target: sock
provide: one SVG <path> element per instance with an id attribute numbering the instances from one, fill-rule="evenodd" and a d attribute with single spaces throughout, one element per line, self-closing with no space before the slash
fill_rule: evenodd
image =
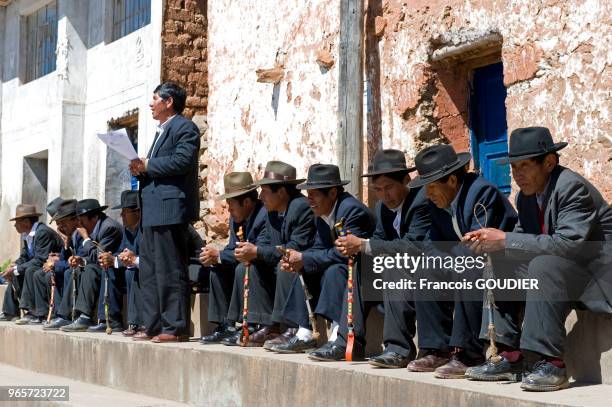
<path id="1" fill-rule="evenodd" d="M 553 365 L 558 368 L 565 368 L 565 364 L 563 360 L 559 358 L 546 358 L 547 362 Z"/>
<path id="2" fill-rule="evenodd" d="M 520 350 L 507 350 L 509 351 L 504 351 L 500 352 L 500 356 L 504 357 L 506 359 L 511 363 L 515 363 L 522 359 L 524 357 L 523 356 Z"/>
<path id="3" fill-rule="evenodd" d="M 330 342 L 334 342 L 337 338 L 337 334 L 339 326 L 338 322 L 334 321 L 332 321 L 331 331 L 332 329 L 332 331 L 328 341 Z"/>
<path id="4" fill-rule="evenodd" d="M 300 326 L 296 334 L 296 335 L 300 340 L 304 341 L 308 341 L 312 339 L 312 330 Z"/>

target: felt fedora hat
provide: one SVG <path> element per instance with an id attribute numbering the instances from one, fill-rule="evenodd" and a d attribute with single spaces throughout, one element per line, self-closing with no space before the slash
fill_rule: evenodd
<path id="1" fill-rule="evenodd" d="M 361 177 L 371 177 L 391 173 L 407 171 L 407 172 L 414 171 L 417 167 L 408 167 L 406 163 L 405 155 L 402 151 L 393 149 L 386 149 L 377 151 L 373 158 L 372 162 L 368 167 L 368 172 Z"/>
<path id="2" fill-rule="evenodd" d="M 140 207 L 139 202 L 139 198 L 138 191 L 132 190 L 124 190 L 121 194 L 120 200 L 120 204 L 113 207 L 110 209 L 121 209 L 125 208 L 130 209 L 137 209 Z"/>
<path id="3" fill-rule="evenodd" d="M 266 165 L 263 176 L 260 180 L 254 182 L 255 185 L 287 184 L 297 184 L 302 183 L 306 179 L 296 179 L 296 168 L 289 164 L 279 161 L 269 161 Z"/>
<path id="4" fill-rule="evenodd" d="M 469 163 L 471 156 L 468 152 L 456 153 L 452 146 L 443 144 L 428 147 L 418 153 L 415 159 L 415 163 L 418 174 L 409 184 L 409 187 L 414 188 L 425 185 L 440 179 Z"/>
<path id="5" fill-rule="evenodd" d="M 318 189 L 347 185 L 350 181 L 341 179 L 340 174 L 339 167 L 332 164 L 315 164 L 309 167 L 307 178 L 306 182 L 298 185 L 297 188 L 301 190 Z"/>
<path id="6" fill-rule="evenodd" d="M 217 198 L 219 200 L 223 200 L 237 197 L 245 194 L 257 189 L 259 187 L 253 184 L 253 180 L 252 175 L 248 172 L 229 172 L 224 177 L 224 189 L 225 193 Z"/>
<path id="7" fill-rule="evenodd" d="M 56 222 L 63 219 L 71 218 L 77 216 L 77 199 L 69 199 L 63 201 L 58 207 L 57 211 L 51 220 Z"/>
<path id="8" fill-rule="evenodd" d="M 101 206 L 98 200 L 94 199 L 85 199 L 77 202 L 77 216 L 83 215 L 88 213 L 97 212 L 101 212 L 107 209 L 108 207 L 107 205 Z"/>
<path id="9" fill-rule="evenodd" d="M 19 204 L 16 208 L 15 216 L 8 221 L 14 221 L 20 219 L 28 218 L 33 217 L 40 217 L 42 214 L 38 212 L 35 205 L 27 204 Z"/>
<path id="10" fill-rule="evenodd" d="M 565 142 L 554 143 L 552 136 L 548 128 L 544 127 L 528 127 L 524 128 L 517 128 L 511 134 L 509 141 L 509 148 L 508 157 L 500 160 L 499 163 L 504 164 L 511 163 L 558 151 L 569 145 Z"/>

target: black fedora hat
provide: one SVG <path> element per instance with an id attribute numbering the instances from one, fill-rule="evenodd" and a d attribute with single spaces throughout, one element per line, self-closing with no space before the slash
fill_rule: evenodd
<path id="1" fill-rule="evenodd" d="M 415 159 L 416 168 L 419 175 L 409 183 L 409 187 L 414 188 L 422 186 L 438 180 L 469 163 L 471 156 L 468 152 L 456 153 L 453 147 L 449 145 L 442 144 L 428 147 L 418 153 Z"/>
<path id="2" fill-rule="evenodd" d="M 107 209 L 108 205 L 100 206 L 99 201 L 95 199 L 85 199 L 77 202 L 77 216 L 83 215 L 88 213 L 97 212 L 101 212 Z"/>
<path id="3" fill-rule="evenodd" d="M 569 145 L 565 142 L 554 143 L 549 129 L 545 127 L 528 127 L 524 128 L 517 128 L 511 134 L 509 142 L 509 152 L 507 157 L 498 161 L 499 164 L 506 164 L 558 151 Z"/>
<path id="4" fill-rule="evenodd" d="M 417 167 L 407 167 L 405 155 L 402 151 L 393 149 L 386 149 L 377 151 L 373 158 L 372 162 L 368 167 L 368 172 L 361 177 L 371 177 L 384 174 L 399 172 L 407 172 L 414 171 Z"/>
<path id="5" fill-rule="evenodd" d="M 248 193 L 258 188 L 258 186 L 253 184 L 253 180 L 252 175 L 248 172 L 229 172 L 224 177 L 224 189 L 225 193 L 217 198 L 219 200 L 234 198 Z"/>
<path id="6" fill-rule="evenodd" d="M 77 214 L 77 199 L 69 199 L 64 201 L 59 205 L 55 214 L 51 220 L 56 222 L 60 220 L 75 217 Z"/>
<path id="7" fill-rule="evenodd" d="M 64 201 L 62 197 L 58 197 L 50 201 L 46 207 L 47 212 L 51 217 L 55 216 L 56 213 L 60 204 Z"/>
<path id="8" fill-rule="evenodd" d="M 124 190 L 121 194 L 120 200 L 120 204 L 111 208 L 112 209 L 121 209 L 126 208 L 131 209 L 135 209 L 139 208 L 139 200 L 138 191 L 130 190 Z"/>
<path id="9" fill-rule="evenodd" d="M 297 186 L 298 189 L 303 190 L 328 188 L 346 185 L 351 181 L 345 180 L 341 180 L 340 175 L 339 167 L 332 164 L 315 164 L 310 166 L 308 172 L 307 181 Z"/>
<path id="10" fill-rule="evenodd" d="M 279 161 L 269 161 L 266 165 L 264 172 L 263 178 L 254 182 L 254 185 L 288 184 L 297 184 L 301 183 L 306 179 L 296 179 L 296 168 L 289 164 Z"/>

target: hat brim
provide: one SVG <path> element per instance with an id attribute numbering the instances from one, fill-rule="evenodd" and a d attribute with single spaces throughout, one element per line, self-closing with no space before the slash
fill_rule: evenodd
<path id="1" fill-rule="evenodd" d="M 341 180 L 340 182 L 329 184 L 331 183 L 310 183 L 306 182 L 299 185 L 296 188 L 300 190 L 307 190 L 322 189 L 335 187 L 342 186 L 349 184 L 351 182 L 348 180 Z"/>
<path id="2" fill-rule="evenodd" d="M 82 212 L 77 212 L 76 216 L 81 216 L 89 213 L 96 212 L 102 212 L 107 209 L 108 209 L 108 205 L 104 205 L 97 208 L 93 208 Z"/>
<path id="3" fill-rule="evenodd" d="M 50 223 L 54 221 L 57 223 L 57 221 L 67 219 L 74 218 L 78 215 L 75 213 L 74 214 L 70 214 L 62 216 L 55 216 L 51 219 Z"/>
<path id="4" fill-rule="evenodd" d="M 411 188 L 415 188 L 423 186 L 438 180 L 442 178 L 460 168 L 468 164 L 471 159 L 471 154 L 466 152 L 457 153 L 458 163 L 448 169 L 444 172 L 440 173 L 430 176 L 417 176 L 407 185 Z"/>
<path id="5" fill-rule="evenodd" d="M 398 168 L 392 168 L 383 170 L 375 171 L 361 175 L 361 177 L 371 177 L 393 173 L 404 172 L 412 172 L 416 170 L 416 167 L 412 166 L 414 167 Z"/>
<path id="6" fill-rule="evenodd" d="M 125 208 L 132 209 L 139 209 L 139 208 L 137 204 L 136 205 L 132 205 L 126 206 L 119 205 L 109 208 L 112 210 L 116 210 Z"/>
<path id="7" fill-rule="evenodd" d="M 560 142 L 554 144 L 551 149 L 545 152 L 540 152 L 531 154 L 527 154 L 518 156 L 511 156 L 513 157 L 508 156 L 497 161 L 497 165 L 505 165 L 511 163 L 513 163 L 527 159 L 536 157 L 555 152 L 564 148 L 569 144 L 566 142 Z"/>
<path id="8" fill-rule="evenodd" d="M 33 217 L 39 217 L 43 215 L 40 213 L 33 213 L 31 214 L 27 214 L 16 216 L 13 218 L 9 219 L 9 221 L 13 221 L 17 220 L 22 219 Z"/>
<path id="9" fill-rule="evenodd" d="M 234 198 L 239 196 L 244 195 L 257 189 L 259 187 L 257 186 L 252 186 L 246 189 L 232 192 L 221 195 L 214 199 L 219 201 Z"/>
<path id="10" fill-rule="evenodd" d="M 253 183 L 253 185 L 262 186 L 262 185 L 285 184 L 298 184 L 302 183 L 307 180 L 306 179 L 284 180 L 279 180 L 267 178 L 263 178 L 260 180 L 258 180 Z"/>

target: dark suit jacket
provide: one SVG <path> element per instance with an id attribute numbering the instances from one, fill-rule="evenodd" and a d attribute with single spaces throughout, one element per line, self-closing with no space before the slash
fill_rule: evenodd
<path id="1" fill-rule="evenodd" d="M 102 215 L 98 231 L 95 235 L 91 235 L 89 240 L 82 244 L 84 254 L 83 255 L 87 262 L 87 264 L 97 264 L 99 260 L 97 260 L 99 252 L 92 242 L 92 240 L 100 244 L 103 252 L 109 252 L 114 253 L 119 249 L 123 236 L 123 227 L 118 222 L 102 213 Z"/>
<path id="2" fill-rule="evenodd" d="M 118 248 L 113 255 L 118 256 L 125 248 L 131 251 L 137 255 L 139 254 L 139 250 L 141 239 L 141 229 L 140 225 L 137 225 L 134 231 L 128 229 L 124 227 L 122 240 Z M 121 262 L 118 258 L 118 263 L 119 267 L 127 267 Z"/>
<path id="3" fill-rule="evenodd" d="M 267 215 L 268 213 L 262 202 L 258 200 L 252 214 L 243 223 L 235 223 L 233 219 L 230 218 L 230 234 L 228 244 L 221 250 L 219 255 L 221 262 L 221 266 L 233 269 L 239 264 L 235 257 L 234 252 L 238 240 L 236 234 L 241 226 L 243 227 L 246 238 L 247 241 L 256 245 L 260 244 L 266 229 L 265 228 Z"/>
<path id="4" fill-rule="evenodd" d="M 468 173 L 465 178 L 458 197 L 457 214 L 457 223 L 462 236 L 467 232 L 477 230 L 483 227 L 490 227 L 508 231 L 513 229 L 517 221 L 517 214 L 505 195 L 494 185 L 478 174 Z M 453 227 L 451 215 L 445 210 L 437 207 L 430 201 L 430 208 L 432 220 L 432 225 L 425 239 L 427 255 L 437 255 L 444 256 L 446 253 L 440 253 L 440 245 L 434 247 L 433 242 L 459 242 L 460 240 Z M 458 256 L 474 255 L 466 246 L 457 244 L 442 250 Z M 486 216 L 484 210 L 477 204 L 482 204 L 486 209 Z"/>
<path id="5" fill-rule="evenodd" d="M 257 245 L 257 260 L 264 263 L 269 267 L 275 268 L 279 262 L 282 256 L 276 249 L 275 245 L 283 245 L 287 248 L 302 252 L 313 245 L 315 232 L 314 215 L 305 196 L 299 194 L 291 198 L 286 211 L 284 217 L 279 217 L 279 213 L 275 211 L 267 212 L 265 228 L 265 233 L 263 233 Z"/>
<path id="6" fill-rule="evenodd" d="M 41 267 L 48 258 L 49 253 L 54 252 L 59 253 L 63 245 L 63 242 L 60 236 L 53 230 L 44 224 L 40 223 L 36 227 L 33 243 L 32 257 L 28 251 L 26 242 L 24 240 L 22 249 L 19 257 L 15 262 L 19 274 L 23 275 L 26 269 L 32 266 Z"/>
<path id="7" fill-rule="evenodd" d="M 157 142 L 148 161 L 146 173 L 140 177 L 140 190 L 142 214 L 142 226 L 146 227 L 189 223 L 198 219 L 199 211 L 198 154 L 200 144 L 198 128 L 193 122 L 180 115 L 176 115 L 169 123 Z"/>
<path id="8" fill-rule="evenodd" d="M 84 257 L 85 253 L 82 244 L 83 240 L 79 233 L 76 230 L 71 237 L 68 247 L 64 247 L 63 243 L 59 257 L 61 258 L 55 262 L 54 267 L 54 271 L 57 275 L 57 273 L 62 273 L 69 268 L 68 261 L 69 258 L 74 255 Z M 72 238 L 72 237 L 74 237 L 74 243 Z"/>
<path id="9" fill-rule="evenodd" d="M 320 217 L 316 217 L 316 236 L 314 246 L 304 252 L 302 258 L 305 272 L 309 273 L 322 272 L 330 266 L 334 264 L 348 264 L 348 258 L 340 254 L 335 247 L 334 242 L 337 237 L 334 228 L 330 228 L 328 224 Z M 374 218 L 371 212 L 368 208 L 349 193 L 343 192 L 338 198 L 333 216 L 334 221 L 337 222 L 344 217 L 345 223 L 345 228 L 356 236 L 363 238 L 370 237 L 374 229 Z"/>
<path id="10" fill-rule="evenodd" d="M 377 204 L 375 210 L 377 222 L 376 223 L 376 229 L 370 241 L 370 246 L 373 256 L 377 256 L 383 254 L 391 254 L 409 251 L 412 245 L 406 242 L 416 242 L 423 241 L 431 225 L 431 218 L 430 214 L 429 201 L 426 196 L 424 188 L 413 188 L 409 192 L 405 199 L 402 209 L 400 232 L 401 236 L 398 236 L 393 224 L 396 215 L 380 201 Z"/>
<path id="11" fill-rule="evenodd" d="M 554 255 L 570 259 L 588 268 L 593 278 L 587 285 L 581 298 L 584 305 L 594 312 L 612 313 L 612 209 L 599 192 L 591 183 L 578 174 L 562 166 L 557 166 L 552 174 L 545 198 L 546 205 L 544 220 L 546 234 L 542 234 L 540 229 L 536 196 L 526 196 L 519 192 L 516 201 L 519 214 L 519 222 L 512 233 L 506 233 L 506 256 L 515 259 L 528 260 L 538 255 Z"/>

